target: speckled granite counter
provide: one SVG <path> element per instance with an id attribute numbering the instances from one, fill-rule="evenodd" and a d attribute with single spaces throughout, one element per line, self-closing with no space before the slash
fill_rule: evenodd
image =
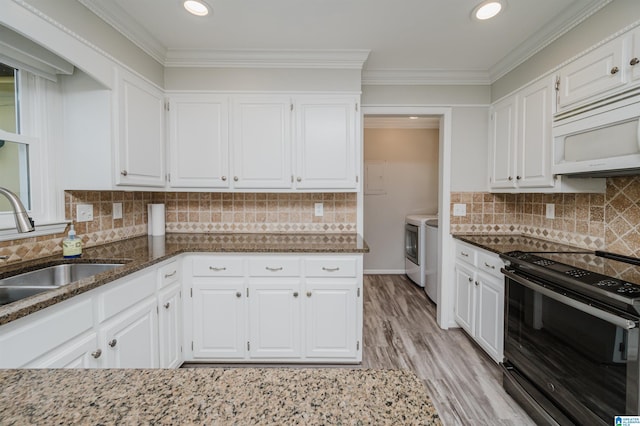
<path id="1" fill-rule="evenodd" d="M 0 370 L 0 425 L 51 424 L 156 424 L 257 425 L 266 424 L 289 425 L 293 424 L 316 425 L 320 424 L 441 425 L 439 417 L 419 379 L 413 373 L 398 370 L 320 369 L 243 368 L 235 369 L 198 368 L 171 370 Z"/>
<path id="2" fill-rule="evenodd" d="M 529 236 L 514 234 L 454 234 L 453 237 L 462 241 L 499 254 L 517 250 L 531 252 L 542 251 L 551 252 L 555 251 L 574 252 L 588 252 L 589 250 L 577 247 L 545 240 Z"/>
<path id="3" fill-rule="evenodd" d="M 141 236 L 85 249 L 81 258 L 72 262 L 105 263 L 124 263 L 123 266 L 64 286 L 57 289 L 44 292 L 0 307 L 0 325 L 7 323 L 120 278 L 147 267 L 183 253 L 199 252 L 240 253 L 365 253 L 370 250 L 362 237 L 356 234 L 168 234 L 161 237 Z M 58 256 L 17 263 L 0 268 L 0 278 L 67 261 Z"/>

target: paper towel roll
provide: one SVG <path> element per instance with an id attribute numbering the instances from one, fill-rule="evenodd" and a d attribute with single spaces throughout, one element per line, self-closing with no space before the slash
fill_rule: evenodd
<path id="1" fill-rule="evenodd" d="M 158 236 L 165 235 L 165 204 L 148 204 L 148 234 L 154 236 Z"/>

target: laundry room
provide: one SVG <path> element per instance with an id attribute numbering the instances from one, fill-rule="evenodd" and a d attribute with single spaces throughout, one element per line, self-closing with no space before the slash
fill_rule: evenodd
<path id="1" fill-rule="evenodd" d="M 405 253 L 405 220 L 408 215 L 427 215 L 435 218 L 438 212 L 439 172 L 439 116 L 400 116 L 364 115 L 364 167 L 365 171 L 364 194 L 364 230 L 371 251 L 364 256 L 364 274 L 406 274 Z"/>

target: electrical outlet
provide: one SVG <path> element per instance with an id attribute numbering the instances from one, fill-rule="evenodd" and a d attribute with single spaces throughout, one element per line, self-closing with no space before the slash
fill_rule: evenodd
<path id="1" fill-rule="evenodd" d="M 554 219 L 555 217 L 555 205 L 553 204 L 546 204 L 546 218 L 549 219 Z"/>
<path id="2" fill-rule="evenodd" d="M 456 203 L 453 207 L 453 216 L 466 216 L 466 204 L 459 203 L 461 204 Z"/>
<path id="3" fill-rule="evenodd" d="M 77 222 L 84 222 L 91 221 L 94 219 L 93 204 L 78 204 L 76 211 L 76 218 Z"/>
<path id="4" fill-rule="evenodd" d="M 315 212 L 315 216 L 323 216 L 323 203 L 315 203 L 314 208 Z"/>
<path id="5" fill-rule="evenodd" d="M 122 219 L 123 216 L 122 203 L 113 203 L 112 211 L 113 219 Z"/>

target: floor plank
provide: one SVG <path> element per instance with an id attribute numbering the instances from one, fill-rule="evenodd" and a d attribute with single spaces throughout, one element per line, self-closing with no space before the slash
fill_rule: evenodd
<path id="1" fill-rule="evenodd" d="M 500 368 L 459 329 L 442 330 L 436 323 L 436 306 L 426 296 L 423 290 L 411 282 L 403 275 L 366 275 L 364 281 L 364 307 L 363 368 L 390 368 L 411 370 L 423 381 L 439 413 L 444 425 L 502 425 L 523 426 L 535 424 L 510 396 L 505 393 L 502 387 Z"/>

